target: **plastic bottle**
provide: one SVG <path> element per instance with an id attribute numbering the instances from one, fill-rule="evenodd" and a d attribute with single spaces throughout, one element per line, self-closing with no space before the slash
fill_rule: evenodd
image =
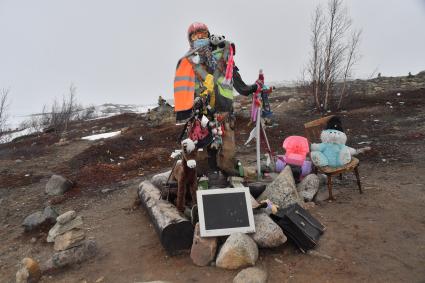
<path id="1" fill-rule="evenodd" d="M 240 161 L 239 159 L 237 162 L 237 164 L 239 175 L 240 177 L 244 177 L 244 169 L 241 162 Z"/>

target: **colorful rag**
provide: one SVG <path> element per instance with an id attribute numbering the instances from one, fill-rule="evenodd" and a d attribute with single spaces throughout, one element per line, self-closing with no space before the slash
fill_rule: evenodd
<path id="1" fill-rule="evenodd" d="M 223 80 L 222 84 L 225 85 L 230 85 L 232 80 L 233 74 L 234 63 L 233 54 L 234 54 L 232 45 L 230 45 L 229 48 L 229 56 L 228 58 L 226 70 L 224 82 Z"/>
<path id="2" fill-rule="evenodd" d="M 264 75 L 262 69 L 260 69 L 259 74 L 259 76 L 256 82 L 257 88 L 257 89 L 253 95 L 253 97 L 251 109 L 251 120 L 252 122 L 256 122 L 257 116 L 259 109 L 261 106 L 261 99 L 260 101 L 261 94 L 264 84 Z"/>
<path id="3" fill-rule="evenodd" d="M 192 51 L 196 51 L 200 57 L 200 62 L 201 64 L 205 64 L 210 70 L 212 72 L 214 72 L 217 66 L 217 61 L 213 55 L 212 54 L 212 49 L 210 45 L 209 45 L 193 50 L 192 48 Z"/>
<path id="4" fill-rule="evenodd" d="M 252 98 L 251 113 L 251 120 L 252 122 L 256 122 L 257 116 L 257 111 L 258 113 L 260 106 L 261 108 L 261 103 L 260 96 L 262 88 L 258 82 L 257 84 L 257 89 Z"/>

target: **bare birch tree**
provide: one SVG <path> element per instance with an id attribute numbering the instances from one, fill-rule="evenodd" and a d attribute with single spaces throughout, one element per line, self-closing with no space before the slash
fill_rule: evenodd
<path id="1" fill-rule="evenodd" d="M 331 102 L 335 101 L 336 84 L 343 81 L 342 91 L 339 98 L 338 108 L 340 107 L 344 96 L 346 95 L 346 88 L 347 80 L 350 76 L 352 68 L 358 58 L 357 54 L 360 38 L 360 32 L 353 32 L 351 40 L 347 39 L 347 33 L 351 29 L 352 23 L 347 10 L 344 6 L 342 0 L 329 0 L 327 7 L 324 11 L 320 5 L 318 5 L 312 15 L 311 32 L 310 40 L 312 49 L 311 56 L 307 67 L 310 78 L 310 83 L 312 95 L 317 109 L 322 112 L 327 110 L 332 107 Z"/>
<path id="2" fill-rule="evenodd" d="M 339 74 L 342 60 L 346 46 L 343 41 L 345 33 L 351 26 L 351 21 L 346 10 L 342 4 L 342 0 L 330 0 L 328 3 L 328 7 L 327 11 L 328 15 L 328 21 L 326 27 L 326 37 L 325 64 L 325 85 L 324 110 L 327 110 L 329 105 L 329 100 L 335 81 Z"/>
<path id="3" fill-rule="evenodd" d="M 78 107 L 76 100 L 76 88 L 72 83 L 67 96 L 63 96 L 62 101 L 54 100 L 49 112 L 47 111 L 48 107 L 44 105 L 41 117 L 39 119 L 39 123 L 44 127 L 53 130 L 55 134 L 59 135 L 67 131 L 70 121 L 72 121 L 77 112 Z"/>
<path id="4" fill-rule="evenodd" d="M 310 40 L 313 48 L 312 55 L 308 69 L 309 72 L 312 79 L 311 85 L 311 89 L 313 96 L 317 109 L 321 109 L 321 98 L 319 95 L 319 89 L 321 85 L 322 73 L 322 58 L 321 54 L 322 50 L 322 46 L 321 46 L 324 33 L 324 22 L 323 13 L 321 7 L 317 6 L 313 15 L 312 19 L 311 30 L 312 32 Z"/>

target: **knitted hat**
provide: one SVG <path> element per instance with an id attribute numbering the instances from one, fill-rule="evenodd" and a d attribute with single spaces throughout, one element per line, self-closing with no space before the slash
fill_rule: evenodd
<path id="1" fill-rule="evenodd" d="M 334 117 L 330 118 L 328 122 L 327 121 L 326 129 L 330 129 L 337 130 L 341 132 L 345 132 L 344 131 L 342 127 L 342 124 L 341 119 L 337 116 L 332 116 Z"/>

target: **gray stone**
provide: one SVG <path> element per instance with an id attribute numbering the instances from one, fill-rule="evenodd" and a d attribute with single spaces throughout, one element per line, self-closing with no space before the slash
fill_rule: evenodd
<path id="1" fill-rule="evenodd" d="M 60 224 L 65 224 L 70 221 L 74 219 L 76 217 L 76 213 L 73 209 L 62 214 L 56 218 L 56 221 Z"/>
<path id="2" fill-rule="evenodd" d="M 315 174 L 310 174 L 306 176 L 305 176 L 302 181 L 298 184 L 297 189 L 299 193 L 304 199 L 306 201 L 312 201 L 312 200 L 318 191 L 320 185 L 320 181 L 319 177 Z"/>
<path id="3" fill-rule="evenodd" d="M 54 249 L 57 251 L 61 251 L 66 250 L 72 247 L 82 244 L 82 241 L 85 237 L 84 231 L 80 229 L 73 229 L 69 231 L 68 231 L 63 234 L 57 236 L 55 239 Z"/>
<path id="4" fill-rule="evenodd" d="M 80 245 L 67 250 L 58 252 L 54 254 L 50 260 L 53 268 L 59 268 L 63 267 L 77 263 L 80 263 L 91 258 L 95 256 L 97 252 L 97 246 L 95 240 L 87 240 Z"/>
<path id="5" fill-rule="evenodd" d="M 49 180 L 46 185 L 46 193 L 49 195 L 61 195 L 63 194 L 73 186 L 73 183 L 65 178 L 59 175 L 53 175 Z"/>
<path id="6" fill-rule="evenodd" d="M 301 206 L 304 201 L 303 201 L 302 197 L 300 197 L 297 191 L 295 183 L 290 166 L 286 166 L 282 171 L 272 183 L 268 184 L 265 190 L 257 199 L 259 201 L 268 199 L 282 209 L 294 203 L 299 203 Z"/>
<path id="7" fill-rule="evenodd" d="M 287 241 L 287 239 L 282 230 L 266 213 L 254 214 L 254 219 L 256 232 L 249 236 L 256 242 L 259 247 L 266 248 L 270 248 L 279 246 Z"/>
<path id="8" fill-rule="evenodd" d="M 191 250 L 190 256 L 194 264 L 200 266 L 206 266 L 210 264 L 215 258 L 216 253 L 217 249 L 217 237 L 200 237 L 200 228 L 198 222 L 195 227 L 193 242 Z"/>
<path id="9" fill-rule="evenodd" d="M 30 231 L 38 227 L 45 222 L 45 217 L 43 216 L 43 212 L 39 211 L 38 211 L 34 213 L 33 213 L 25 218 L 22 225 L 24 226 L 25 231 Z"/>
<path id="10" fill-rule="evenodd" d="M 249 268 L 243 269 L 243 270 L 239 272 L 233 280 L 233 283 L 266 283 L 267 281 L 267 275 L 266 271 L 256 267 L 251 267 Z"/>
<path id="11" fill-rule="evenodd" d="M 43 215 L 48 219 L 56 219 L 58 217 L 58 213 L 53 207 L 49 206 L 45 207 L 45 208 L 43 212 Z"/>
<path id="12" fill-rule="evenodd" d="M 39 211 L 34 213 L 30 215 L 25 218 L 22 225 L 24 226 L 25 231 L 30 231 L 40 227 L 40 226 L 47 225 L 53 225 L 56 221 L 57 213 L 54 209 L 49 206 L 45 208 L 43 212 Z"/>
<path id="13" fill-rule="evenodd" d="M 151 179 L 151 183 L 157 187 L 162 188 L 164 187 L 171 173 L 171 170 L 158 174 L 154 175 Z"/>
<path id="14" fill-rule="evenodd" d="M 258 248 L 256 244 L 252 238 L 245 234 L 239 233 L 234 233 L 229 236 L 226 241 L 221 248 L 217 257 L 216 262 L 216 266 L 221 268 L 228 269 L 237 269 L 243 267 L 256 265 L 255 264 L 258 258 Z"/>
<path id="15" fill-rule="evenodd" d="M 82 217 L 81 216 L 77 216 L 77 217 L 65 224 L 56 223 L 54 227 L 51 228 L 48 234 L 47 241 L 48 242 L 54 242 L 56 237 L 72 229 L 79 228 L 83 225 Z"/>

